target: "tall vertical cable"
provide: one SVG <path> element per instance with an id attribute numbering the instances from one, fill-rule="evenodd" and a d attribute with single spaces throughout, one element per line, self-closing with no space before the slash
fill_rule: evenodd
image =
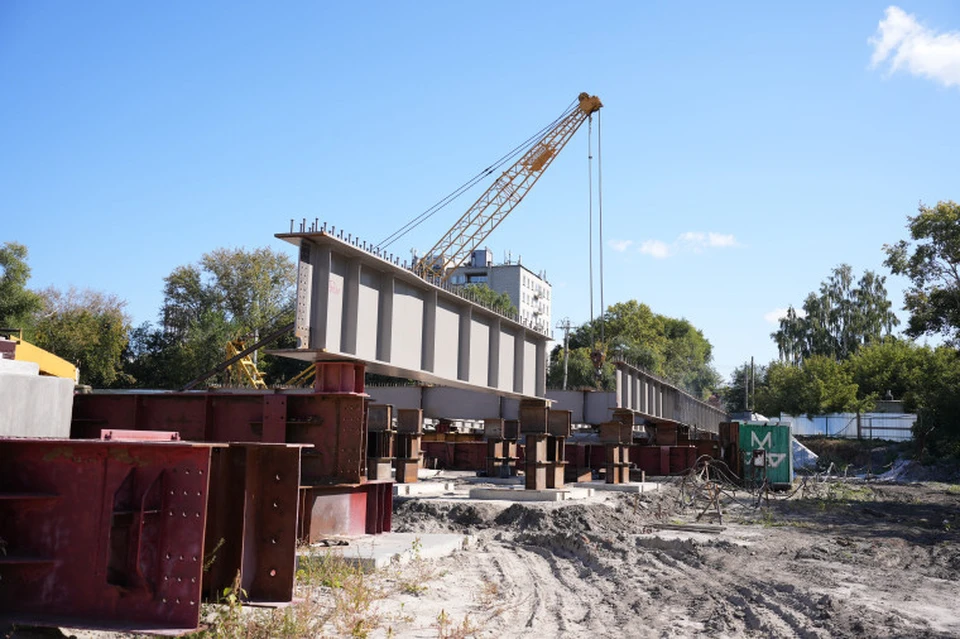
<path id="1" fill-rule="evenodd" d="M 604 269 L 603 250 L 604 246 L 603 233 L 602 181 L 602 121 L 601 116 L 598 112 L 597 116 L 598 122 L 598 142 L 597 153 L 598 175 L 598 206 L 599 228 L 599 275 L 600 279 L 599 283 L 600 287 L 600 324 L 601 342 L 605 341 L 605 335 L 604 318 L 606 309 L 604 303 Z"/>
<path id="2" fill-rule="evenodd" d="M 589 213 L 589 278 L 590 313 L 591 329 L 591 341 L 593 340 L 594 318 L 594 304 L 593 285 L 594 281 L 593 272 L 593 207 L 592 184 L 592 125 L 593 117 L 591 113 L 588 119 L 588 183 L 589 203 L 588 207 Z"/>

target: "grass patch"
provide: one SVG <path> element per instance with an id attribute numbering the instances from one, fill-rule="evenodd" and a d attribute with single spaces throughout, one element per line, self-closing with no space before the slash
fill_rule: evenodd
<path id="1" fill-rule="evenodd" d="M 864 485 L 853 484 L 842 482 L 831 482 L 826 485 L 826 493 L 822 499 L 835 502 L 870 501 L 875 501 L 875 494 L 868 486 Z"/>
<path id="2" fill-rule="evenodd" d="M 216 604 L 205 604 L 201 610 L 205 628 L 186 636 L 191 639 L 272 639 L 278 637 L 290 639 L 305 639 L 319 636 L 329 619 L 329 612 L 313 600 L 307 599 L 283 608 L 269 609 L 244 608 L 242 603 L 245 593 L 239 586 L 239 574 L 231 587 L 224 589 Z"/>
<path id="3" fill-rule="evenodd" d="M 411 550 L 412 556 L 409 562 L 405 564 L 400 563 L 400 558 L 396 557 L 393 566 L 394 578 L 400 593 L 418 596 L 428 591 L 428 582 L 444 575 L 431 562 L 422 558 L 422 543 L 419 537 L 413 540 Z"/>
<path id="4" fill-rule="evenodd" d="M 461 620 L 457 621 L 452 618 L 445 610 L 441 610 L 437 617 L 434 627 L 437 631 L 438 639 L 466 639 L 472 637 L 478 637 L 482 630 L 481 626 L 471 619 L 469 614 L 465 615 Z"/>
<path id="5" fill-rule="evenodd" d="M 394 636 L 395 627 L 409 626 L 417 621 L 401 603 L 399 612 L 383 612 L 382 601 L 393 595 L 421 595 L 428 589 L 430 581 L 444 575 L 433 562 L 423 559 L 421 542 L 418 538 L 413 544 L 411 561 L 404 563 L 396 561 L 381 570 L 365 571 L 361 563 L 352 561 L 337 548 L 328 552 L 300 549 L 294 594 L 298 600 L 284 608 L 270 609 L 246 607 L 242 605 L 245 594 L 237 581 L 222 593 L 217 603 L 203 605 L 204 628 L 188 636 L 192 639 L 274 639 L 301 639 L 321 637 L 346 637 L 362 639 L 373 636 Z M 431 623 L 429 618 L 422 621 L 424 630 L 434 629 L 438 637 L 452 639 L 480 636 L 482 627 L 470 613 L 461 619 L 455 619 L 444 611 Z M 484 588 L 480 602 L 483 609 L 492 609 L 500 595 L 499 587 Z M 502 611 L 496 611 L 490 615 L 491 619 Z"/>

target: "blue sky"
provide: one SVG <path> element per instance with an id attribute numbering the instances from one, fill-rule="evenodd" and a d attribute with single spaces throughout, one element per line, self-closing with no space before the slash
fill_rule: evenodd
<path id="1" fill-rule="evenodd" d="M 6 0 L 0 6 L 0 239 L 29 246 L 33 288 L 77 286 L 111 292 L 126 300 L 133 323 L 156 320 L 164 275 L 218 247 L 290 247 L 272 236 L 289 229 L 290 218 L 317 218 L 377 242 L 559 115 L 581 90 L 603 99 L 602 128 L 605 303 L 638 299 L 659 313 L 691 320 L 714 345 L 714 364 L 725 375 L 752 355 L 761 363 L 777 357 L 771 338 L 777 310 L 802 301 L 840 263 L 884 273 L 882 245 L 906 237 L 905 222 L 919 204 L 960 198 L 960 5 L 954 2 L 598 2 L 199 3 L 45 2 Z M 545 270 L 554 288 L 554 318 L 589 319 L 587 138 L 585 126 L 520 205 L 486 242 L 499 261 L 509 251 L 534 271 Z M 429 248 L 473 201 L 468 197 L 392 247 L 398 255 Z M 898 309 L 905 281 L 890 277 L 887 290 Z"/>

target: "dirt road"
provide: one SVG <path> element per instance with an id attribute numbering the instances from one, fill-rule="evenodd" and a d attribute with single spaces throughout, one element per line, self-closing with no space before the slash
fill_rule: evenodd
<path id="1" fill-rule="evenodd" d="M 677 512 L 677 483 L 654 496 L 613 495 L 603 503 L 515 504 L 413 500 L 397 504 L 395 527 L 401 531 L 460 532 L 472 538 L 466 549 L 437 563 L 435 575 L 420 593 L 384 600 L 384 611 L 402 610 L 408 622 L 390 626 L 395 637 L 465 636 L 557 637 L 616 632 L 628 637 L 960 637 L 960 490 L 944 484 L 883 485 L 841 480 L 812 484 L 788 500 L 775 499 L 756 509 L 745 493 L 724 500 L 724 531 L 707 533 L 655 529 L 655 524 L 693 522 L 694 509 Z"/>
<path id="2" fill-rule="evenodd" d="M 643 638 L 700 637 L 959 637 L 960 625 L 960 487 L 931 483 L 896 485 L 844 480 L 810 481 L 788 499 L 776 495 L 758 507 L 756 496 L 728 490 L 722 494 L 723 523 L 702 526 L 712 532 L 690 531 L 702 504 L 691 504 L 691 479 L 664 484 L 659 492 L 640 495 L 613 494 L 593 501 L 515 504 L 439 498 L 397 500 L 393 528 L 402 532 L 463 534 L 466 545 L 451 556 L 436 560 L 420 559 L 369 575 L 346 568 L 342 557 L 322 555 L 332 562 L 316 568 L 302 561 L 297 603 L 277 610 L 206 608 L 207 620 L 215 622 L 204 637 L 394 637 L 413 638 L 622 636 Z M 23 629 L 12 634 L 17 638 L 63 636 L 104 639 L 130 635 L 69 630 L 64 633 Z"/>

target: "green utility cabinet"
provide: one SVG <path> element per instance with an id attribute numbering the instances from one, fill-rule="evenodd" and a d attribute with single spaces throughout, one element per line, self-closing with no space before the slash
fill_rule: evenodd
<path id="1" fill-rule="evenodd" d="M 790 424 L 741 422 L 739 426 L 739 447 L 743 462 L 743 477 L 761 484 L 765 475 L 772 485 L 788 485 L 792 483 L 794 475 L 792 448 L 792 433 Z M 763 457 L 758 453 L 754 460 L 755 451 L 764 450 Z"/>

